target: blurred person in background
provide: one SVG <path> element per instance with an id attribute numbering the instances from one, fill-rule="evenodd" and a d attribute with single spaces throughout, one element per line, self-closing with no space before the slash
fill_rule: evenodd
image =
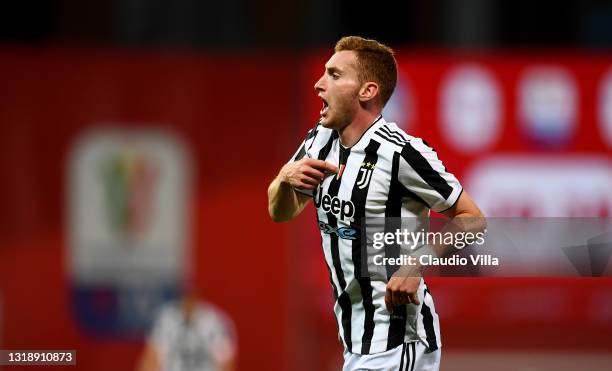
<path id="1" fill-rule="evenodd" d="M 220 309 L 213 305 L 200 299 L 195 289 L 191 288 L 176 302 L 168 303 L 160 309 L 137 369 L 139 371 L 230 371 L 235 370 L 236 349 L 236 338 L 234 325 L 230 318 Z"/>
<path id="2" fill-rule="evenodd" d="M 284 165 L 268 189 L 269 213 L 273 220 L 279 222 L 293 219 L 302 212 L 312 197 L 315 204 L 324 253 L 335 298 L 334 310 L 344 351 L 344 371 L 361 370 L 394 371 L 439 370 L 441 351 L 440 328 L 432 297 L 422 277 L 422 267 L 418 264 L 387 268 L 386 275 L 362 271 L 362 217 L 428 217 L 431 209 L 452 219 L 462 218 L 452 223 L 466 231 L 483 231 L 484 216 L 453 174 L 449 173 L 432 148 L 422 139 L 409 136 L 393 123 L 387 123 L 382 116 L 382 110 L 394 91 L 397 79 L 397 66 L 392 49 L 374 40 L 350 36 L 337 41 L 335 52 L 325 65 L 325 72 L 314 86 L 323 104 L 319 122 L 308 134 L 291 161 Z M 450 246 L 431 246 L 438 256 L 449 255 Z"/>

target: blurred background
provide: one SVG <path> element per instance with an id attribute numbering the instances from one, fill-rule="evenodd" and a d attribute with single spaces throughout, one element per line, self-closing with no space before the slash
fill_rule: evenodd
<path id="1" fill-rule="evenodd" d="M 385 4 L 361 1 L 135 0 L 60 0 L 7 2 L 0 12 L 0 171 L 0 349 L 77 349 L 77 370 L 135 370 L 156 309 L 188 286 L 226 312 L 236 325 L 238 370 L 338 370 L 342 360 L 331 309 L 332 300 L 312 206 L 293 223 L 273 224 L 267 214 L 266 187 L 317 120 L 320 104 L 312 88 L 339 37 L 352 34 L 375 38 L 396 48 L 400 72 L 398 87 L 384 114 L 410 134 L 426 138 L 488 216 L 611 217 L 612 205 L 612 1 L 557 1 L 419 0 Z M 436 278 L 428 282 L 441 318 L 444 351 L 442 370 L 521 370 L 608 369 L 612 356 L 612 279 L 607 278 Z"/>

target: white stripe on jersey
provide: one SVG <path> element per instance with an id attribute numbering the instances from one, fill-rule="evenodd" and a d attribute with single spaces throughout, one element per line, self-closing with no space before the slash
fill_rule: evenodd
<path id="1" fill-rule="evenodd" d="M 388 272 L 361 272 L 361 250 L 360 230 L 362 217 L 409 217 L 428 216 L 430 207 L 436 211 L 442 211 L 452 206 L 458 198 L 462 190 L 456 178 L 447 171 L 435 152 L 420 139 L 408 135 L 392 123 L 387 123 L 380 116 L 351 149 L 342 148 L 336 132 L 318 125 L 308 135 L 292 159 L 294 161 L 306 156 L 321 159 L 340 167 L 340 157 L 346 159 L 346 165 L 340 179 L 336 176 L 327 176 L 315 192 L 301 192 L 313 196 L 322 237 L 324 255 L 336 299 L 334 310 L 340 334 L 346 348 L 350 352 L 360 354 L 371 354 L 387 351 L 407 341 L 422 340 L 433 350 L 439 347 L 439 327 L 431 296 L 425 293 L 426 286 L 422 280 L 418 290 L 422 305 L 416 306 L 412 305 L 397 307 L 392 317 L 387 310 L 384 301 Z"/>

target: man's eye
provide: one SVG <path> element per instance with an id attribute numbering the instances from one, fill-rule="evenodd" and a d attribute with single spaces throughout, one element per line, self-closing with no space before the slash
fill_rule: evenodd
<path id="1" fill-rule="evenodd" d="M 334 73 L 333 75 L 332 73 L 332 78 L 336 80 L 340 77 L 340 75 L 336 73 Z"/>

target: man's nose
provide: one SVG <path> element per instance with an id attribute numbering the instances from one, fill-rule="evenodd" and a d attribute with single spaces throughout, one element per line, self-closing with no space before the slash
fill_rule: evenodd
<path id="1" fill-rule="evenodd" d="M 322 91 L 324 90 L 323 83 L 323 77 L 322 77 L 315 83 L 314 88 L 317 91 Z"/>

